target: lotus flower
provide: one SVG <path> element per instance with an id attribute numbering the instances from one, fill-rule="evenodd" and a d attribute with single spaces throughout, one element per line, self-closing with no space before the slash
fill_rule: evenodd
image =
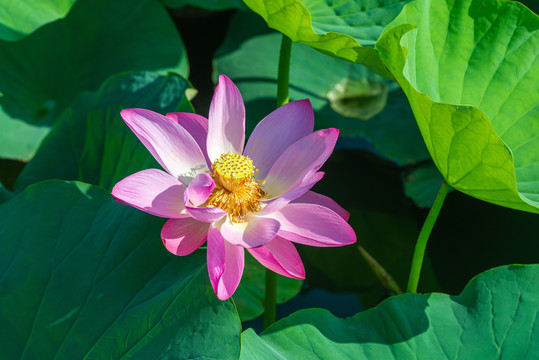
<path id="1" fill-rule="evenodd" d="M 299 279 L 305 279 L 305 270 L 293 242 L 314 246 L 342 246 L 356 242 L 355 234 L 347 222 L 349 214 L 331 199 L 309 190 L 324 174 L 318 171 L 333 151 L 338 135 L 338 129 L 327 129 L 313 132 L 314 118 L 312 107 L 308 100 L 290 102 L 269 114 L 257 125 L 245 147 L 245 110 L 241 95 L 230 79 L 221 74 L 211 105 L 208 119 L 192 113 L 171 113 L 164 116 L 145 109 L 126 109 L 121 112 L 121 117 L 164 169 L 147 169 L 127 177 L 115 185 L 111 193 L 118 202 L 129 205 L 151 214 L 169 219 L 162 228 L 161 235 L 165 247 L 173 254 L 183 256 L 192 253 L 207 241 L 207 262 L 210 281 L 218 298 L 224 300 L 232 296 L 240 281 L 244 267 L 244 248 L 264 266 L 281 275 Z"/>

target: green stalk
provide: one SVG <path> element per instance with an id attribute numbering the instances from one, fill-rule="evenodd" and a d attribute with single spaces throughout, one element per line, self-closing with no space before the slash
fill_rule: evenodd
<path id="1" fill-rule="evenodd" d="M 437 219 L 446 196 L 450 188 L 450 186 L 444 181 L 438 192 L 435 200 L 424 223 L 418 238 L 414 252 L 412 264 L 407 287 L 407 292 L 416 293 L 419 281 L 421 269 L 428 240 L 434 225 Z"/>
<path id="2" fill-rule="evenodd" d="M 276 307 L 277 285 L 277 274 L 272 271 L 273 270 L 266 269 L 265 299 L 264 304 L 264 330 L 276 321 Z"/>
<path id="3" fill-rule="evenodd" d="M 289 81 L 290 63 L 292 40 L 283 34 L 281 44 L 278 69 L 277 90 L 277 108 L 289 102 Z M 264 318 L 264 328 L 268 327 L 275 322 L 276 318 L 277 279 L 277 274 L 266 268 L 265 285 Z"/>
<path id="4" fill-rule="evenodd" d="M 280 52 L 278 72 L 277 95 L 277 108 L 289 102 L 289 78 L 290 66 L 291 48 L 292 42 L 290 38 L 283 34 L 282 37 Z"/>

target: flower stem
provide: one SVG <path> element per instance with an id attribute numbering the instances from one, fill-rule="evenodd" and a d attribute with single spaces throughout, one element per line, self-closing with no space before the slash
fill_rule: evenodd
<path id="1" fill-rule="evenodd" d="M 280 52 L 278 69 L 277 88 L 277 108 L 289 102 L 289 81 L 290 63 L 292 40 L 283 34 L 282 37 Z M 276 318 L 277 277 L 277 274 L 266 268 L 265 283 L 264 319 L 264 328 L 268 327 L 275 322 Z"/>
<path id="2" fill-rule="evenodd" d="M 265 290 L 264 313 L 264 330 L 276 321 L 276 306 L 277 284 L 277 274 L 272 271 L 273 270 L 266 269 L 266 283 Z"/>
<path id="3" fill-rule="evenodd" d="M 282 37 L 280 52 L 278 72 L 277 95 L 277 108 L 289 102 L 289 76 L 290 66 L 291 48 L 292 42 L 290 38 L 283 34 Z"/>
<path id="4" fill-rule="evenodd" d="M 421 269 L 428 240 L 434 225 L 436 221 L 446 196 L 450 188 L 450 186 L 444 181 L 440 188 L 433 204 L 424 223 L 419 235 L 414 252 L 407 288 L 407 292 L 416 293 L 419 281 Z"/>

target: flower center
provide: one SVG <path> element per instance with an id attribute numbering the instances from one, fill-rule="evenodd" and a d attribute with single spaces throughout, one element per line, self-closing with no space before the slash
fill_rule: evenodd
<path id="1" fill-rule="evenodd" d="M 220 208 L 228 213 L 229 220 L 233 222 L 244 222 L 244 219 L 248 212 L 256 212 L 261 209 L 260 200 L 267 194 L 259 187 L 262 182 L 253 178 L 258 172 L 249 157 L 238 154 L 233 154 L 227 153 L 222 155 L 212 164 L 213 174 L 213 178 L 216 186 L 212 193 L 208 199 L 207 206 Z"/>

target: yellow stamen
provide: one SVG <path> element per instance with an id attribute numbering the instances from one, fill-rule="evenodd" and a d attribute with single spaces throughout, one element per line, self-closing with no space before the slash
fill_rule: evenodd
<path id="1" fill-rule="evenodd" d="M 262 182 L 253 178 L 258 173 L 249 157 L 238 154 L 232 154 L 228 153 L 222 155 L 211 165 L 214 171 L 213 176 L 216 186 L 209 198 L 208 197 L 207 206 L 220 208 L 227 212 L 229 219 L 233 222 L 243 222 L 246 215 L 250 212 L 256 212 L 261 209 L 260 200 L 267 194 L 259 187 Z"/>

